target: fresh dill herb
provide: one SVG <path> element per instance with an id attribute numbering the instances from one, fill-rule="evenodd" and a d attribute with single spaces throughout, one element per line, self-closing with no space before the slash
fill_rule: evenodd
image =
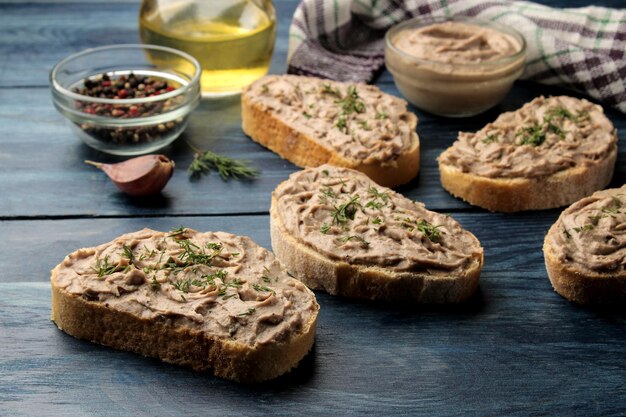
<path id="1" fill-rule="evenodd" d="M 389 118 L 389 114 L 387 112 L 381 111 L 383 112 L 377 112 L 375 116 L 375 119 L 380 120 L 384 119 L 388 119 Z"/>
<path id="2" fill-rule="evenodd" d="M 376 217 L 372 222 L 373 224 L 380 225 L 382 223 L 382 219 L 380 217 Z"/>
<path id="3" fill-rule="evenodd" d="M 235 296 L 235 294 L 226 294 L 228 295 L 224 295 L 223 294 L 222 299 L 225 300 L 229 299 Z"/>
<path id="4" fill-rule="evenodd" d="M 261 88 L 262 88 L 262 94 L 267 94 L 269 92 L 269 88 L 267 84 L 263 84 Z"/>
<path id="5" fill-rule="evenodd" d="M 330 225 L 324 222 L 320 228 L 320 232 L 323 234 L 327 234 L 330 230 Z"/>
<path id="6" fill-rule="evenodd" d="M 588 218 L 591 222 L 592 224 L 597 225 L 600 219 L 607 217 L 607 215 L 605 214 L 597 214 L 599 215 L 594 215 L 588 216 Z"/>
<path id="7" fill-rule="evenodd" d="M 134 255 L 131 248 L 129 246 L 125 245 L 123 245 L 123 254 L 122 256 L 126 258 L 130 261 L 132 262 L 134 259 Z"/>
<path id="8" fill-rule="evenodd" d="M 264 269 L 264 272 L 262 276 L 262 280 L 267 283 L 269 283 L 272 281 L 272 277 L 270 272 L 268 268 L 264 266 L 263 271 Z"/>
<path id="9" fill-rule="evenodd" d="M 369 200 L 365 205 L 365 207 L 380 210 L 383 206 L 383 204 L 382 203 L 375 200 Z"/>
<path id="10" fill-rule="evenodd" d="M 417 230 L 426 236 L 429 240 L 433 241 L 439 238 L 442 232 L 438 229 L 443 225 L 433 225 L 427 221 L 423 219 L 417 221 L 408 217 L 403 219 L 401 226 L 406 229 L 410 231 Z"/>
<path id="11" fill-rule="evenodd" d="M 563 231 L 564 236 L 568 239 L 572 238 L 571 237 L 571 235 L 568 230 L 568 229 L 564 228 Z"/>
<path id="12" fill-rule="evenodd" d="M 329 171 L 327 169 L 323 169 L 325 170 L 322 170 L 322 174 L 325 176 L 329 176 Z"/>
<path id="13" fill-rule="evenodd" d="M 154 289 L 160 289 L 161 287 L 161 283 L 156 279 L 156 275 L 153 275 L 152 278 L 151 283 L 151 287 Z"/>
<path id="14" fill-rule="evenodd" d="M 252 284 L 253 289 L 258 292 L 267 292 L 276 293 L 271 288 L 258 284 L 254 283 L 256 284 Z"/>
<path id="15" fill-rule="evenodd" d="M 345 114 L 340 114 L 335 125 L 338 129 L 344 133 L 348 133 L 347 119 Z"/>
<path id="16" fill-rule="evenodd" d="M 550 122 L 553 118 L 568 119 L 575 121 L 577 120 L 577 117 L 568 110 L 561 106 L 557 106 L 547 110 L 544 119 L 546 122 Z"/>
<path id="17" fill-rule="evenodd" d="M 208 249 L 219 252 L 221 251 L 223 246 L 222 245 L 221 243 L 210 242 L 205 245 Z"/>
<path id="18" fill-rule="evenodd" d="M 485 145 L 486 144 L 497 142 L 499 141 L 499 139 L 497 135 L 493 134 L 490 134 L 483 138 L 482 141 Z"/>
<path id="19" fill-rule="evenodd" d="M 333 200 L 337 198 L 337 196 L 335 192 L 329 187 L 321 187 L 320 190 L 319 201 L 323 204 L 328 204 L 328 200 L 329 198 L 333 199 Z"/>
<path id="20" fill-rule="evenodd" d="M 194 154 L 194 158 L 189 166 L 188 171 L 190 179 L 196 179 L 204 174 L 208 174 L 212 170 L 217 170 L 221 178 L 225 181 L 229 179 L 253 179 L 261 173 L 258 169 L 250 167 L 247 161 L 233 159 L 225 156 L 220 155 L 210 151 L 198 151 Z"/>
<path id="21" fill-rule="evenodd" d="M 207 285 L 214 285 L 214 283 L 215 279 L 219 279 L 223 281 L 224 281 L 227 275 L 226 271 L 222 269 L 219 269 L 215 271 L 215 272 L 203 275 L 202 276 L 203 279 L 205 279 Z"/>
<path id="22" fill-rule="evenodd" d="M 362 120 L 357 120 L 357 123 L 362 129 L 367 130 L 371 130 L 367 122 L 368 121 Z"/>
<path id="23" fill-rule="evenodd" d="M 328 94 L 333 95 L 338 98 L 341 99 L 341 93 L 339 89 L 337 88 L 332 88 L 331 84 L 329 83 L 323 83 L 321 87 L 321 92 L 325 94 Z"/>
<path id="24" fill-rule="evenodd" d="M 517 136 L 521 136 L 521 140 L 519 144 L 524 145 L 539 146 L 546 140 L 545 133 L 543 130 L 543 126 L 536 122 L 535 121 L 532 125 L 525 127 L 519 132 L 518 131 Z"/>
<path id="25" fill-rule="evenodd" d="M 182 225 L 177 228 L 170 230 L 170 232 L 168 235 L 168 237 L 176 237 L 182 235 L 186 232 L 186 228 Z"/>
<path id="26" fill-rule="evenodd" d="M 334 211 L 332 213 L 333 222 L 336 224 L 343 224 L 348 222 L 349 220 L 353 220 L 357 210 L 360 205 L 359 201 L 359 196 L 357 195 L 352 197 L 351 197 L 349 201 L 343 204 L 334 207 Z"/>
<path id="27" fill-rule="evenodd" d="M 340 243 L 347 243 L 348 241 L 355 240 L 362 244 L 363 246 L 368 247 L 369 247 L 370 243 L 363 238 L 362 236 L 356 235 L 349 235 L 339 238 Z"/>
<path id="28" fill-rule="evenodd" d="M 248 316 L 253 314 L 256 310 L 255 308 L 248 308 L 246 311 L 239 314 L 237 315 L 240 316 Z"/>
<path id="29" fill-rule="evenodd" d="M 305 111 L 302 113 L 305 118 L 310 119 L 312 117 L 310 113 L 309 115 L 309 113 Z"/>
<path id="30" fill-rule="evenodd" d="M 368 195 L 373 198 L 382 200 L 385 204 L 389 201 L 390 195 L 386 192 L 380 192 L 377 188 L 370 186 L 368 189 Z"/>
<path id="31" fill-rule="evenodd" d="M 140 255 L 139 260 L 142 261 L 146 259 L 146 258 L 150 258 L 156 255 L 156 251 L 154 249 L 150 250 L 149 251 L 147 247 L 144 247 L 143 250 L 142 254 Z"/>
<path id="32" fill-rule="evenodd" d="M 339 100 L 338 103 L 340 105 L 343 114 L 348 115 L 354 113 L 361 113 L 365 112 L 365 104 L 360 98 L 357 91 L 356 86 L 353 85 L 348 87 L 345 97 Z"/>
<path id="33" fill-rule="evenodd" d="M 99 278 L 118 272 L 124 269 L 124 267 L 109 263 L 109 257 L 108 255 L 101 259 L 96 259 L 96 263 L 95 267 L 92 267 L 92 270 L 97 273 Z"/>
<path id="34" fill-rule="evenodd" d="M 590 223 L 589 223 L 579 227 L 574 227 L 573 230 L 574 230 L 579 233 L 580 233 L 594 229 L 595 225 Z"/>

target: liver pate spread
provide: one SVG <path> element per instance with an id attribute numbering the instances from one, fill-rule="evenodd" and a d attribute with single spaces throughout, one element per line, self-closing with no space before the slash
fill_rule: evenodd
<path id="1" fill-rule="evenodd" d="M 586 100 L 563 96 L 549 98 L 539 97 L 516 111 L 504 113 L 476 133 L 460 132 L 457 141 L 440 156 L 439 161 L 443 164 L 454 166 L 464 172 L 486 177 L 527 178 L 547 176 L 570 168 L 590 165 L 607 157 L 617 147 L 617 138 L 614 127 L 604 114 L 601 107 Z"/>
<path id="2" fill-rule="evenodd" d="M 447 21 L 411 30 L 406 30 L 398 34 L 392 41 L 394 46 L 399 50 L 416 58 L 434 62 L 454 64 L 473 64 L 494 61 L 516 54 L 520 51 L 521 45 L 511 36 L 491 28 L 467 23 Z"/>
<path id="3" fill-rule="evenodd" d="M 382 165 L 391 164 L 400 155 L 413 147 L 417 139 L 415 131 L 417 120 L 414 114 L 407 111 L 407 104 L 404 100 L 383 93 L 375 86 L 360 84 L 353 85 L 307 77 L 285 75 L 283 76 L 267 76 L 253 84 L 245 94 L 254 105 L 270 112 L 291 128 L 317 140 L 322 145 L 333 150 L 345 158 L 370 163 L 375 162 Z"/>
<path id="4" fill-rule="evenodd" d="M 611 189 L 597 192 L 575 203 L 563 211 L 548 239 L 556 255 L 560 261 L 568 264 L 575 263 L 578 268 L 599 272 L 624 273 L 626 269 L 626 185 L 618 189 Z"/>
<path id="5" fill-rule="evenodd" d="M 54 269 L 52 276 L 53 284 L 69 293 L 100 304 L 114 310 L 128 313 L 143 319 L 167 318 L 187 328 L 206 332 L 209 336 L 224 338 L 251 345 L 269 343 L 284 340 L 296 333 L 317 314 L 318 308 L 314 295 L 300 282 L 289 277 L 272 254 L 247 238 L 220 232 L 199 233 L 190 229 L 181 228 L 167 234 L 147 229 L 124 235 L 113 241 L 94 248 L 81 249 L 67 256 L 63 262 Z"/>
<path id="6" fill-rule="evenodd" d="M 354 170 L 324 165 L 295 173 L 274 191 L 275 209 L 285 230 L 298 241 L 333 260 L 355 264 L 381 266 L 397 271 L 428 271 L 432 273 L 455 270 L 466 267 L 471 261 L 482 257 L 482 249 L 477 239 L 450 217 L 426 210 L 423 204 L 414 202 L 386 188 L 378 186 L 366 176 Z"/>

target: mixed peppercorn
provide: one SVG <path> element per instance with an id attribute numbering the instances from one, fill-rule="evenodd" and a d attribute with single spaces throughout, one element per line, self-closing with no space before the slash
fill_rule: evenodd
<path id="1" fill-rule="evenodd" d="M 124 101 L 130 99 L 153 97 L 173 91 L 179 87 L 170 80 L 152 76 L 139 75 L 132 73 L 115 76 L 106 73 L 83 80 L 83 85 L 72 90 L 78 94 L 91 97 L 120 100 L 120 104 L 81 102 L 77 102 L 77 109 L 85 113 L 100 116 L 124 119 L 157 115 L 169 111 L 182 98 L 175 98 L 154 102 L 135 104 L 125 104 Z M 80 124 L 80 128 L 91 136 L 103 141 L 122 145 L 129 144 L 138 144 L 155 141 L 177 128 L 183 120 L 177 120 L 138 127 L 101 127 L 88 122 Z"/>

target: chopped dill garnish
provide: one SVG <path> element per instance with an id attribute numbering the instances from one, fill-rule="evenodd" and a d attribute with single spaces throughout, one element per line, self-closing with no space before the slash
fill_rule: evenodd
<path id="1" fill-rule="evenodd" d="M 96 259 L 96 263 L 95 267 L 92 267 L 92 270 L 97 273 L 99 278 L 118 272 L 124 269 L 124 267 L 109 263 L 109 256 L 107 255 L 102 259 Z"/>
<path id="2" fill-rule="evenodd" d="M 193 179 L 198 178 L 204 174 L 208 174 L 212 169 L 217 170 L 221 178 L 225 181 L 229 179 L 253 179 L 261 173 L 258 169 L 250 167 L 247 161 L 239 160 L 220 155 L 210 151 L 198 151 L 194 154 L 194 158 L 189 166 L 188 171 L 189 177 Z"/>
<path id="3" fill-rule="evenodd" d="M 175 237 L 181 235 L 185 233 L 186 229 L 185 227 L 181 225 L 177 228 L 170 230 L 170 234 L 168 234 L 168 237 Z"/>
<path id="4" fill-rule="evenodd" d="M 248 316 L 254 313 L 257 310 L 254 308 L 248 308 L 246 311 L 239 314 L 237 315 L 240 316 Z"/>
<path id="5" fill-rule="evenodd" d="M 361 113 L 365 112 L 365 104 L 360 98 L 357 91 L 356 86 L 353 85 L 348 87 L 347 91 L 346 96 L 338 101 L 339 106 L 340 105 L 343 114 L 348 115 L 354 113 Z"/>
<path id="6" fill-rule="evenodd" d="M 151 287 L 154 289 L 160 289 L 161 287 L 161 283 L 156 279 L 156 275 L 153 275 L 152 278 L 151 283 Z"/>
<path id="7" fill-rule="evenodd" d="M 321 92 L 325 94 L 328 94 L 333 95 L 338 98 L 341 99 L 341 93 L 339 89 L 337 88 L 332 88 L 330 84 L 331 83 L 323 83 L 321 87 Z"/>
<path id="8" fill-rule="evenodd" d="M 349 235 L 339 238 L 340 243 L 347 243 L 348 241 L 355 240 L 362 244 L 363 246 L 368 247 L 370 246 L 370 243 L 363 238 L 362 236 L 356 235 Z"/>
<path id="9" fill-rule="evenodd" d="M 327 234 L 330 230 L 330 225 L 324 222 L 320 228 L 320 232 L 323 234 Z"/>
<path id="10" fill-rule="evenodd" d="M 123 254 L 122 256 L 128 259 L 132 262 L 134 259 L 134 255 L 131 248 L 129 246 L 125 245 L 123 245 Z"/>
<path id="11" fill-rule="evenodd" d="M 273 278 L 269 270 L 265 265 L 263 268 L 264 272 L 262 276 L 262 280 L 267 283 L 270 283 L 272 280 L 277 281 L 277 278 Z"/>
<path id="12" fill-rule="evenodd" d="M 269 92 L 269 88 L 267 84 L 263 84 L 261 88 L 262 88 L 262 94 L 265 94 Z"/>
<path id="13" fill-rule="evenodd" d="M 493 134 L 490 134 L 483 138 L 482 141 L 485 145 L 486 144 L 497 142 L 499 141 L 499 139 L 497 135 Z"/>
<path id="14" fill-rule="evenodd" d="M 410 231 L 418 230 L 419 231 L 426 236 L 429 240 L 433 241 L 439 238 L 442 232 L 438 229 L 443 225 L 433 225 L 427 221 L 423 219 L 417 221 L 408 217 L 403 219 L 401 226 L 406 229 Z"/>
<path id="15" fill-rule="evenodd" d="M 320 190 L 319 201 L 323 204 L 328 204 L 328 198 L 334 199 L 338 198 L 335 192 L 329 187 L 322 187 Z"/>
<path id="16" fill-rule="evenodd" d="M 357 195 L 352 197 L 351 197 L 349 201 L 343 204 L 334 207 L 334 211 L 332 213 L 333 222 L 336 224 L 343 224 L 348 222 L 349 220 L 353 220 L 357 210 L 360 205 L 359 201 L 359 196 Z"/>
<path id="17" fill-rule="evenodd" d="M 275 293 L 275 291 L 270 288 L 269 287 L 258 284 L 257 285 L 256 283 L 252 285 L 253 289 L 257 291 L 258 292 L 268 292 Z"/>
<path id="18" fill-rule="evenodd" d="M 312 117 L 310 113 L 309 115 L 309 113 L 305 111 L 302 113 L 305 118 L 310 119 Z"/>
<path id="19" fill-rule="evenodd" d="M 580 233 L 594 229 L 595 225 L 590 223 L 589 223 L 579 227 L 574 227 L 573 230 L 574 230 L 579 233 Z"/>
<path id="20" fill-rule="evenodd" d="M 535 122 L 530 126 L 524 127 L 521 131 L 517 133 L 517 136 L 521 136 L 521 140 L 519 144 L 522 145 L 540 146 L 546 139 L 545 134 L 543 131 L 543 126 L 536 122 Z"/>
<path id="21" fill-rule="evenodd" d="M 387 119 L 389 118 L 389 114 L 387 112 L 381 111 L 383 112 L 377 112 L 375 116 L 375 119 L 381 120 L 383 119 Z"/>
<path id="22" fill-rule="evenodd" d="M 372 222 L 373 224 L 380 225 L 382 223 L 382 219 L 380 217 L 376 217 Z"/>
<path id="23" fill-rule="evenodd" d="M 347 121 L 346 116 L 345 114 L 340 114 L 335 125 L 338 129 L 344 133 L 347 133 L 348 131 Z"/>
<path id="24" fill-rule="evenodd" d="M 571 234 L 569 233 L 568 229 L 564 228 L 563 231 L 564 236 L 569 239 L 571 238 Z"/>

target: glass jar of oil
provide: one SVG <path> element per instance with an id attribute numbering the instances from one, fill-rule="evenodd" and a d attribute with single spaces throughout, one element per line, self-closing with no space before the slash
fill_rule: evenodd
<path id="1" fill-rule="evenodd" d="M 139 19 L 140 35 L 143 43 L 168 46 L 187 52 L 196 58 L 202 66 L 201 86 L 204 96 L 215 97 L 237 94 L 245 87 L 268 72 L 275 40 L 275 11 L 271 0 L 142 0 Z"/>

